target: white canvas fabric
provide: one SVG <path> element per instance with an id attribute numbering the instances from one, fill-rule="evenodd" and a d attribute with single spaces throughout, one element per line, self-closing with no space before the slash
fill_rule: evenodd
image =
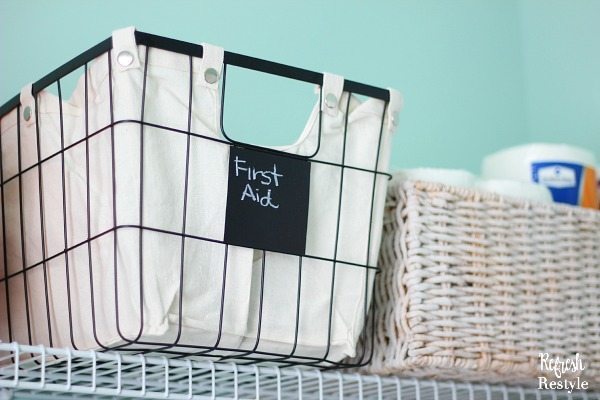
<path id="1" fill-rule="evenodd" d="M 12 337 L 28 343 L 24 298 L 28 290 L 31 342 L 88 349 L 125 345 L 129 343 L 179 345 L 194 353 L 212 346 L 319 357 L 335 361 L 355 354 L 355 345 L 363 325 L 375 271 L 353 265 L 375 265 L 380 241 L 387 176 L 354 169 L 312 162 L 306 254 L 300 267 L 298 257 L 266 251 L 263 271 L 263 251 L 221 244 L 224 235 L 229 148 L 220 130 L 220 83 L 206 81 L 206 70 L 221 76 L 224 50 L 205 44 L 203 59 L 136 45 L 132 27 L 113 34 L 113 50 L 90 63 L 87 76 L 81 78 L 71 98 L 60 103 L 56 95 L 45 89 L 33 100 L 30 88 L 23 89 L 20 108 L 1 119 L 3 174 L 5 180 L 43 160 L 42 169 L 32 168 L 4 185 L 5 215 L 7 231 L 7 271 L 9 275 L 56 255 L 50 260 L 12 278 L 0 290 L 9 290 Z M 386 113 L 384 101 L 372 99 L 362 102 L 343 91 L 343 78 L 326 73 L 323 92 L 336 95 L 336 105 L 315 106 L 297 142 L 277 150 L 306 156 L 320 148 L 314 159 L 369 170 L 387 170 L 391 137 L 401 102 L 395 91 Z M 345 160 L 341 160 L 346 114 L 348 118 Z M 25 106 L 34 109 L 33 118 L 24 119 Z M 21 252 L 21 225 L 25 244 L 24 261 Z M 340 197 L 341 203 L 339 233 L 336 229 Z M 9 328 L 3 326 L 0 331 L 4 339 Z M 319 114 L 322 128 L 319 147 Z M 190 92 L 192 112 L 188 119 Z M 43 206 L 40 212 L 40 186 Z M 42 220 L 45 234 L 40 236 Z"/>

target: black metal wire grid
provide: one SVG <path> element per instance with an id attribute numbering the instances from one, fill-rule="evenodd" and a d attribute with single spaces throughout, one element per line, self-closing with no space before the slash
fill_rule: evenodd
<path id="1" fill-rule="evenodd" d="M 227 64 L 321 85 L 323 76 L 317 73 L 232 53 L 226 53 L 221 88 L 221 129 L 226 141 L 192 131 L 193 57 L 202 57 L 202 47 L 136 31 L 136 41 L 146 52 L 142 90 L 142 102 L 139 120 L 116 119 L 114 109 L 111 43 L 108 39 L 59 68 L 32 86 L 37 111 L 38 93 L 54 84 L 58 97 L 59 116 L 61 137 L 60 150 L 43 158 L 40 128 L 36 117 L 37 161 L 25 167 L 22 161 L 20 116 L 23 111 L 17 97 L 1 107 L 0 117 L 5 117 L 16 108 L 18 173 L 5 177 L 5 168 L 0 159 L 0 173 L 2 205 L 2 236 L 4 275 L 0 280 L 5 292 L 6 336 L 2 340 L 33 345 L 41 344 L 53 346 L 54 331 L 69 329 L 72 349 L 79 349 L 74 339 L 72 284 L 70 256 L 73 252 L 87 249 L 91 303 L 90 310 L 97 350 L 116 350 L 137 354 L 159 353 L 173 358 L 190 357 L 205 357 L 242 362 L 268 362 L 283 365 L 304 365 L 328 368 L 355 367 L 370 362 L 372 343 L 361 347 L 356 357 L 342 361 L 330 359 L 336 269 L 340 267 L 360 269 L 365 274 L 362 311 L 366 329 L 375 329 L 370 308 L 376 306 L 369 295 L 377 267 L 369 264 L 377 179 L 389 179 L 389 174 L 378 170 L 380 150 L 389 95 L 389 91 L 349 81 L 345 81 L 344 90 L 348 92 L 346 110 L 349 106 L 352 93 L 374 97 L 384 101 L 375 166 L 372 170 L 345 164 L 348 112 L 345 116 L 341 164 L 315 159 L 321 143 L 321 112 L 319 116 L 319 131 L 317 147 L 312 155 L 300 156 L 238 142 L 229 138 L 223 129 L 223 116 L 225 108 L 225 87 Z M 308 254 L 298 257 L 297 275 L 289 277 L 290 289 L 296 291 L 296 303 L 289 311 L 295 314 L 294 340 L 288 353 L 260 350 L 266 273 L 268 268 L 266 249 L 255 249 L 261 254 L 258 320 L 254 344 L 246 347 L 228 347 L 222 344 L 225 297 L 233 295 L 227 292 L 228 256 L 231 246 L 222 240 L 194 235 L 186 231 L 190 166 L 190 145 L 192 138 L 217 143 L 223 146 L 237 146 L 308 159 L 310 163 L 324 164 L 339 169 L 338 207 L 334 256 L 330 258 Z M 178 312 L 175 337 L 168 340 L 149 340 L 144 337 L 144 281 L 139 279 L 139 329 L 134 338 L 121 334 L 119 311 L 120 282 L 117 278 L 120 267 L 117 260 L 118 232 L 132 229 L 138 231 L 139 275 L 143 275 L 143 236 L 146 231 L 181 240 L 179 273 Z M 183 135 L 186 141 L 183 216 L 180 231 L 157 228 L 144 223 L 144 186 L 153 184 L 144 179 L 144 136 L 146 128 L 155 128 L 172 135 Z M 184 269 L 186 245 L 190 240 L 214 243 L 222 247 L 225 261 L 219 268 L 222 274 L 218 331 L 214 343 L 187 343 L 182 340 L 184 283 L 188 278 Z M 145 121 L 144 114 L 149 53 L 155 48 L 188 55 L 190 79 L 187 130 Z M 372 175 L 371 194 L 370 217 L 366 263 L 355 263 L 337 258 L 344 174 L 350 170 Z M 306 259 L 321 260 L 330 266 L 331 282 L 328 297 L 328 315 L 320 315 L 327 320 L 327 344 L 319 356 L 301 354 L 298 343 L 301 303 L 311 300 L 302 295 L 303 263 Z M 139 126 L 140 147 L 139 224 L 119 224 L 117 218 L 117 193 L 115 173 L 115 129 L 122 124 L 134 124 Z M 90 140 L 100 135 L 110 135 L 113 208 L 111 228 L 94 234 L 90 227 L 92 217 L 90 187 Z M 66 182 L 69 165 L 65 161 L 65 153 L 76 149 L 85 149 L 87 220 L 79 222 L 86 226 L 87 238 L 72 244 L 67 223 L 67 204 L 70 200 Z M 63 91 L 60 80 L 81 66 L 85 71 L 85 137 L 70 144 L 65 143 L 63 113 Z M 63 249 L 48 255 L 46 240 L 48 230 L 45 223 L 47 211 L 44 205 L 44 166 L 53 160 L 60 160 L 63 227 Z M 110 124 L 90 132 L 88 118 L 88 65 L 103 54 L 107 54 L 110 98 Z M 114 297 L 114 316 L 121 343 L 106 345 L 96 336 L 96 317 L 99 311 L 94 301 L 98 295 Z M 24 211 L 28 196 L 35 196 L 39 204 L 40 244 L 41 261 L 29 263 L 31 250 L 25 237 Z M 66 288 L 66 304 L 51 304 L 49 278 L 51 269 L 63 268 Z M 113 265 L 94 265 L 92 258 L 92 244 L 108 236 L 112 236 Z M 47 342 L 33 343 L 32 318 L 40 316 L 39 310 L 32 311 L 43 297 Z M 105 269 L 115 275 L 113 293 L 93 293 L 102 289 L 94 287 L 93 272 L 95 268 Z M 8 266 L 9 240 L 19 241 L 21 265 L 16 271 Z M 44 293 L 32 293 L 28 276 L 42 269 Z M 67 307 L 69 326 L 58 326 L 52 315 L 54 307 Z M 37 191 L 24 190 L 23 175 L 35 171 L 37 178 Z M 19 226 L 11 226 L 7 220 L 8 207 L 17 207 L 19 211 Z M 15 296 L 23 296 L 25 315 L 16 315 L 11 304 L 15 302 Z M 10 183 L 18 186 L 17 204 L 9 204 L 16 199 L 7 197 L 6 188 Z M 26 326 L 26 337 L 14 327 L 23 319 Z M 15 290 L 12 282 L 22 284 L 22 290 Z M 0 149 L 6 147 L 0 135 Z M 319 98 L 323 102 L 322 89 Z"/>

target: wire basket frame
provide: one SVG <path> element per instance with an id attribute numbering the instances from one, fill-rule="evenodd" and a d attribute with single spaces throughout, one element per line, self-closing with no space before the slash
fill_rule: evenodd
<path id="1" fill-rule="evenodd" d="M 363 325 L 372 330 L 372 291 L 379 238 L 378 221 L 389 176 L 380 157 L 390 92 L 349 81 L 344 84 L 343 142 L 337 162 L 318 157 L 323 143 L 322 75 L 312 72 L 226 52 L 220 92 L 220 139 L 195 128 L 195 65 L 202 57 L 203 47 L 135 31 L 135 38 L 143 58 L 139 119 L 121 119 L 116 105 L 120 95 L 115 89 L 114 52 L 109 38 L 33 85 L 33 107 L 26 106 L 17 97 L 0 108 L 1 188 L 3 269 L 0 273 L 0 313 L 7 317 L 0 324 L 0 340 L 35 345 L 68 346 L 74 349 L 116 350 L 136 354 L 160 353 L 175 358 L 190 357 L 324 367 L 329 368 L 364 365 L 370 361 L 371 350 L 352 355 L 353 349 L 340 349 L 331 336 L 341 330 L 338 308 L 348 299 L 360 299 L 358 318 L 349 324 L 354 345 Z M 307 160 L 313 168 L 335 169 L 339 177 L 339 187 L 330 189 L 336 206 L 332 254 L 280 254 L 264 249 L 252 249 L 252 264 L 245 270 L 234 264 L 238 248 L 217 237 L 192 232 L 190 220 L 194 217 L 192 183 L 198 172 L 194 164 L 194 146 L 238 147 Z M 222 130 L 227 64 L 320 84 L 317 143 L 313 153 L 297 154 L 235 142 Z M 150 87 L 150 60 L 155 52 L 162 56 L 166 51 L 187 58 L 187 120 L 184 127 L 148 120 L 146 113 L 154 99 L 164 87 Z M 349 118 L 353 92 L 376 98 L 379 106 L 376 155 L 372 169 L 349 164 L 347 152 Z M 340 250 L 344 220 L 349 211 L 368 215 L 364 260 L 346 260 Z M 83 66 L 83 125 L 76 130 L 81 137 L 66 138 L 71 100 L 65 101 L 61 82 L 66 75 Z M 148 148 L 160 144 L 166 153 L 183 149 L 177 171 L 167 162 L 166 178 L 176 176 L 180 184 L 161 189 L 161 166 L 154 165 Z M 360 189 L 369 194 L 369 210 L 343 210 L 347 182 L 357 182 L 352 173 L 371 183 Z M 108 107 L 108 122 L 99 126 L 92 111 L 99 97 L 93 92 L 93 68 L 106 68 L 108 78 L 102 87 Z M 148 328 L 166 287 L 174 292 L 164 316 L 166 328 L 158 334 Z M 167 207 L 178 201 L 182 212 L 163 226 L 152 222 L 163 210 L 147 194 L 154 190 Z M 40 110 L 45 107 L 58 115 L 59 142 L 51 150 Z M 270 326 L 284 320 L 292 322 L 282 343 L 266 338 Z M 125 186 L 121 176 L 124 165 L 137 172 L 139 179 Z M 317 345 L 309 344 L 302 337 L 310 334 L 311 326 L 321 327 Z M 203 294 L 209 297 L 209 304 L 193 315 L 189 310 Z M 138 220 L 122 223 L 123 205 L 131 207 Z M 56 103 L 47 102 L 41 95 L 51 86 L 57 92 Z M 102 339 L 107 323 L 119 340 Z M 229 316 L 247 308 L 247 318 Z M 307 310 L 323 309 L 321 315 L 305 315 Z M 79 196 L 73 180 L 78 179 L 83 189 Z M 287 296 L 277 305 L 277 295 L 287 292 Z M 27 121 L 36 122 L 27 136 Z M 197 325 L 192 335 L 187 320 Z M 33 143 L 33 159 L 26 148 Z M 200 265 L 203 258 L 211 260 L 210 265 Z M 105 205 L 97 198 L 110 199 Z M 82 339 L 93 338 L 92 345 Z"/>

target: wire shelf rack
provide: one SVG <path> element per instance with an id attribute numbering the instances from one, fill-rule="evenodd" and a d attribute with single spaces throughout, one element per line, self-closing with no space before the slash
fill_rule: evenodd
<path id="1" fill-rule="evenodd" d="M 81 351 L 24 345 L 16 343 L 0 343 L 0 399 L 85 398 L 208 399 L 402 399 L 406 400 L 483 399 L 487 400 L 534 399 L 581 399 L 600 400 L 600 393 L 583 392 L 570 394 L 565 391 L 539 391 L 529 388 L 498 385 L 449 382 L 345 373 L 338 371 L 326 372 L 315 369 L 245 365 L 238 365 L 234 363 L 202 362 L 180 359 L 125 355 L 114 352 Z"/>

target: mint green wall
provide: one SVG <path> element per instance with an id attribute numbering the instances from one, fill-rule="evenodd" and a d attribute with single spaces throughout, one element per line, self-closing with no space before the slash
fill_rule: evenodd
<path id="1" fill-rule="evenodd" d="M 525 95 L 528 118 L 528 131 L 532 140 L 539 141 L 566 142 L 586 147 L 595 152 L 597 158 L 600 163 L 600 0 L 579 0 L 575 2 L 564 0 L 540 0 L 538 1 L 526 1 L 521 4 L 521 19 L 523 59 L 525 75 Z"/>
<path id="2" fill-rule="evenodd" d="M 600 14 L 597 2 L 551 2 L 547 11 L 540 3 L 513 0 L 395 1 L 366 2 L 350 1 L 313 1 L 283 2 L 279 0 L 229 1 L 55 0 L 0 0 L 0 103 L 15 95 L 24 84 L 37 79 L 73 56 L 110 35 L 112 29 L 132 25 L 142 30 L 183 40 L 218 44 L 230 50 L 316 70 L 335 72 L 351 79 L 386 87 L 396 87 L 404 93 L 406 105 L 394 144 L 392 165 L 396 168 L 414 166 L 460 167 L 478 171 L 481 156 L 497 149 L 530 140 L 568 140 L 573 137 L 576 143 L 586 144 L 592 131 L 598 136 L 598 122 L 592 114 L 599 102 L 598 73 L 598 51 L 591 57 L 595 39 L 600 40 L 598 29 L 590 25 Z M 263 90 L 240 78 L 228 98 L 231 104 L 227 127 L 234 132 L 259 134 L 261 144 L 291 141 L 303 124 L 312 102 L 312 89 L 293 83 L 278 84 L 271 79 Z M 253 113 L 254 104 L 263 104 L 259 119 Z M 567 26 L 562 23 L 570 16 L 576 17 Z M 578 43 L 579 33 L 587 35 L 584 42 Z M 589 78 L 595 78 L 595 91 L 589 83 Z M 555 96 L 558 90 L 569 104 Z M 547 44 L 545 37 L 550 34 L 553 42 Z M 289 110 L 288 102 L 298 105 Z"/>

